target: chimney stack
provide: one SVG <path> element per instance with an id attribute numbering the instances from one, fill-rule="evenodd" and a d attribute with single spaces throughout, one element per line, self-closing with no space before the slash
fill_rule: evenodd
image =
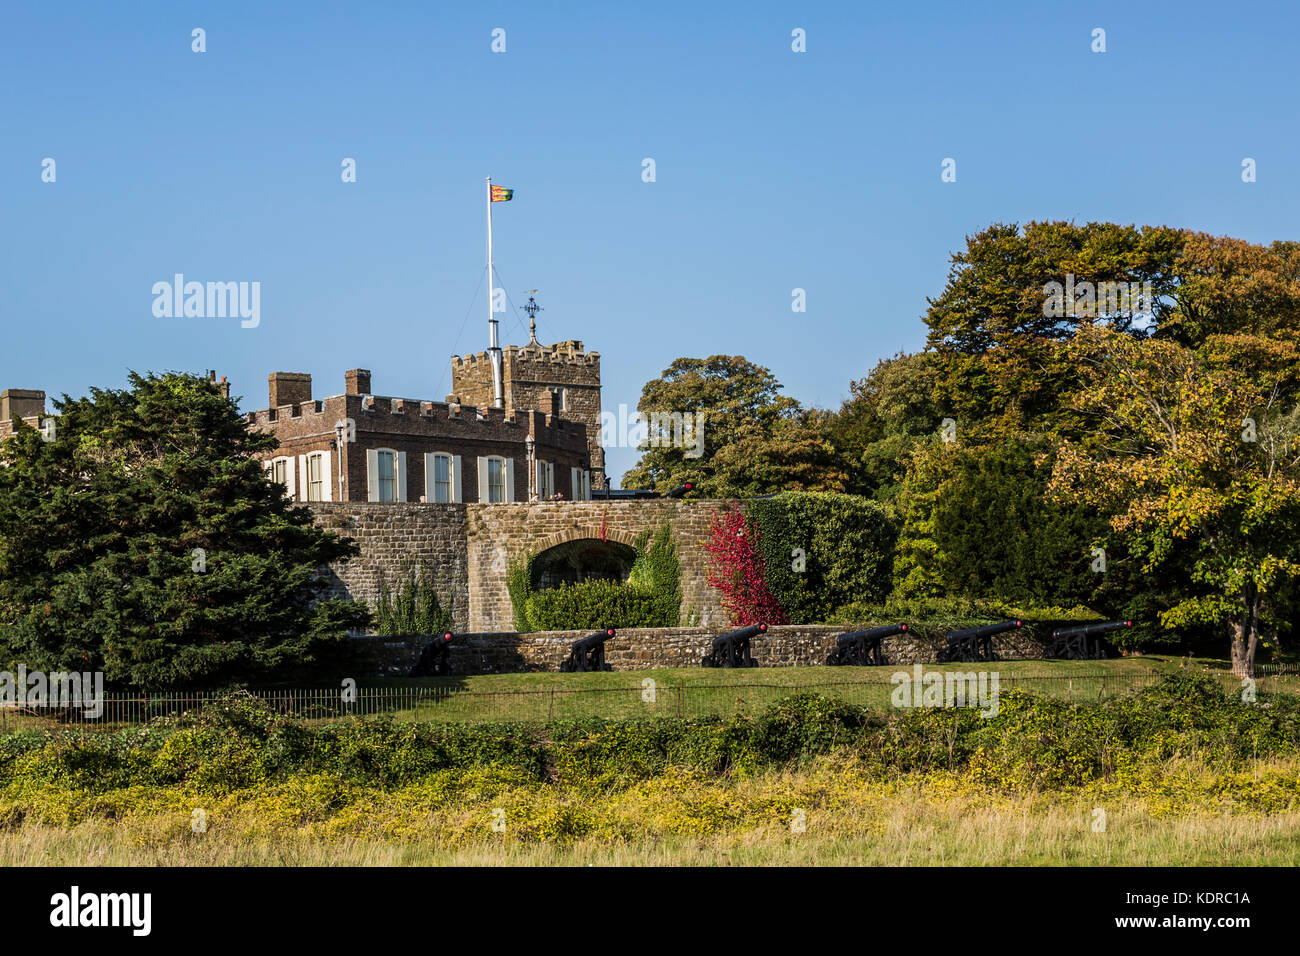
<path id="1" fill-rule="evenodd" d="M 311 375 L 305 373 L 275 372 L 268 375 L 269 397 L 269 408 L 273 409 L 288 405 L 296 405 L 312 399 Z"/>
<path id="2" fill-rule="evenodd" d="M 0 393 L 0 421 L 9 424 L 14 417 L 22 418 L 39 417 L 45 414 L 46 393 L 42 390 L 16 389 L 7 389 Z"/>
<path id="3" fill-rule="evenodd" d="M 208 381 L 216 386 L 224 398 L 229 399 L 230 395 L 230 385 L 227 380 L 226 376 L 222 376 L 220 382 L 217 381 L 215 370 L 208 370 Z"/>
<path id="4" fill-rule="evenodd" d="M 366 395 L 371 394 L 371 371 L 362 369 L 354 369 L 345 372 L 346 394 L 351 395 Z"/>

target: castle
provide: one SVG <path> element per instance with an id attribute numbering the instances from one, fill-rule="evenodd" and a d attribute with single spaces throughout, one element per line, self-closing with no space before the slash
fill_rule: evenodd
<path id="1" fill-rule="evenodd" d="M 262 460 L 270 476 L 284 485 L 291 500 L 303 502 L 370 502 L 493 503 L 590 499 L 592 490 L 605 488 L 604 454 L 600 444 L 601 393 L 599 352 L 586 352 L 580 340 L 542 346 L 533 336 L 528 345 L 503 349 L 503 407 L 493 407 L 495 386 L 491 356 L 487 352 L 453 358 L 452 393 L 442 402 L 373 394 L 370 370 L 355 369 L 345 372 L 343 394 L 314 399 L 311 374 L 277 371 L 268 376 L 268 407 L 245 415 L 250 427 L 275 434 L 281 445 Z M 0 394 L 0 439 L 12 434 L 13 416 L 39 428 L 46 413 L 44 391 L 11 389 Z M 230 385 L 209 372 L 209 378 L 228 395 Z"/>

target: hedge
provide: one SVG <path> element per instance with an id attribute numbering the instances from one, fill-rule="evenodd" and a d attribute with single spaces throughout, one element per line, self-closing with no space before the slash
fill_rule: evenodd
<path id="1" fill-rule="evenodd" d="M 744 511 L 760 532 L 760 549 L 765 560 L 767 584 L 785 610 L 791 623 L 799 624 L 824 622 L 837 608 L 855 601 L 882 602 L 890 591 L 897 528 L 885 509 L 877 503 L 855 495 L 815 492 L 789 492 L 744 502 Z M 802 553 L 802 570 L 797 563 Z"/>

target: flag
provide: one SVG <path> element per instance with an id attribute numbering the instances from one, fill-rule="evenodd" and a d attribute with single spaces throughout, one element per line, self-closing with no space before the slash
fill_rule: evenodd
<path id="1" fill-rule="evenodd" d="M 509 189 L 501 186 L 493 185 L 490 187 L 491 191 L 490 202 L 501 202 L 510 201 L 513 197 L 513 189 Z"/>

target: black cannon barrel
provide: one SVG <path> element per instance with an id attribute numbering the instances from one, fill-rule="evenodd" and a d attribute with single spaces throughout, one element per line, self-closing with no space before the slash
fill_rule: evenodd
<path id="1" fill-rule="evenodd" d="M 681 485 L 674 488 L 665 494 L 665 497 L 672 498 L 681 498 L 693 490 L 693 483 L 686 482 Z"/>
<path id="2" fill-rule="evenodd" d="M 450 673 L 449 654 L 449 647 L 453 636 L 452 632 L 444 632 L 441 636 L 436 636 L 423 649 L 410 675 L 416 677 L 445 676 Z"/>
<path id="3" fill-rule="evenodd" d="M 752 625 L 723 634 L 713 640 L 713 644 L 715 648 L 720 646 L 729 640 L 743 640 L 751 638 L 767 631 L 767 623 L 759 623 L 761 624 Z"/>
<path id="4" fill-rule="evenodd" d="M 614 628 L 607 628 L 588 635 L 576 642 L 575 646 L 580 645 L 588 648 L 594 646 L 601 645 L 609 639 L 615 636 L 616 632 Z"/>
<path id="5" fill-rule="evenodd" d="M 837 643 L 844 644 L 851 643 L 860 639 L 872 640 L 896 635 L 905 632 L 908 626 L 904 624 L 899 624 L 850 632 L 837 636 Z"/>
<path id="6" fill-rule="evenodd" d="M 1053 632 L 1053 638 L 1062 638 L 1076 636 L 1083 636 L 1088 637 L 1108 633 L 1122 628 L 1131 627 L 1133 623 L 1131 620 L 1115 620 L 1117 621 L 1099 622 L 1059 629 Z"/>
<path id="7" fill-rule="evenodd" d="M 1024 623 L 1020 620 L 1010 620 L 1002 622 L 978 627 L 948 632 L 947 638 L 950 642 L 973 638 L 981 638 L 991 636 L 1021 627 Z"/>

